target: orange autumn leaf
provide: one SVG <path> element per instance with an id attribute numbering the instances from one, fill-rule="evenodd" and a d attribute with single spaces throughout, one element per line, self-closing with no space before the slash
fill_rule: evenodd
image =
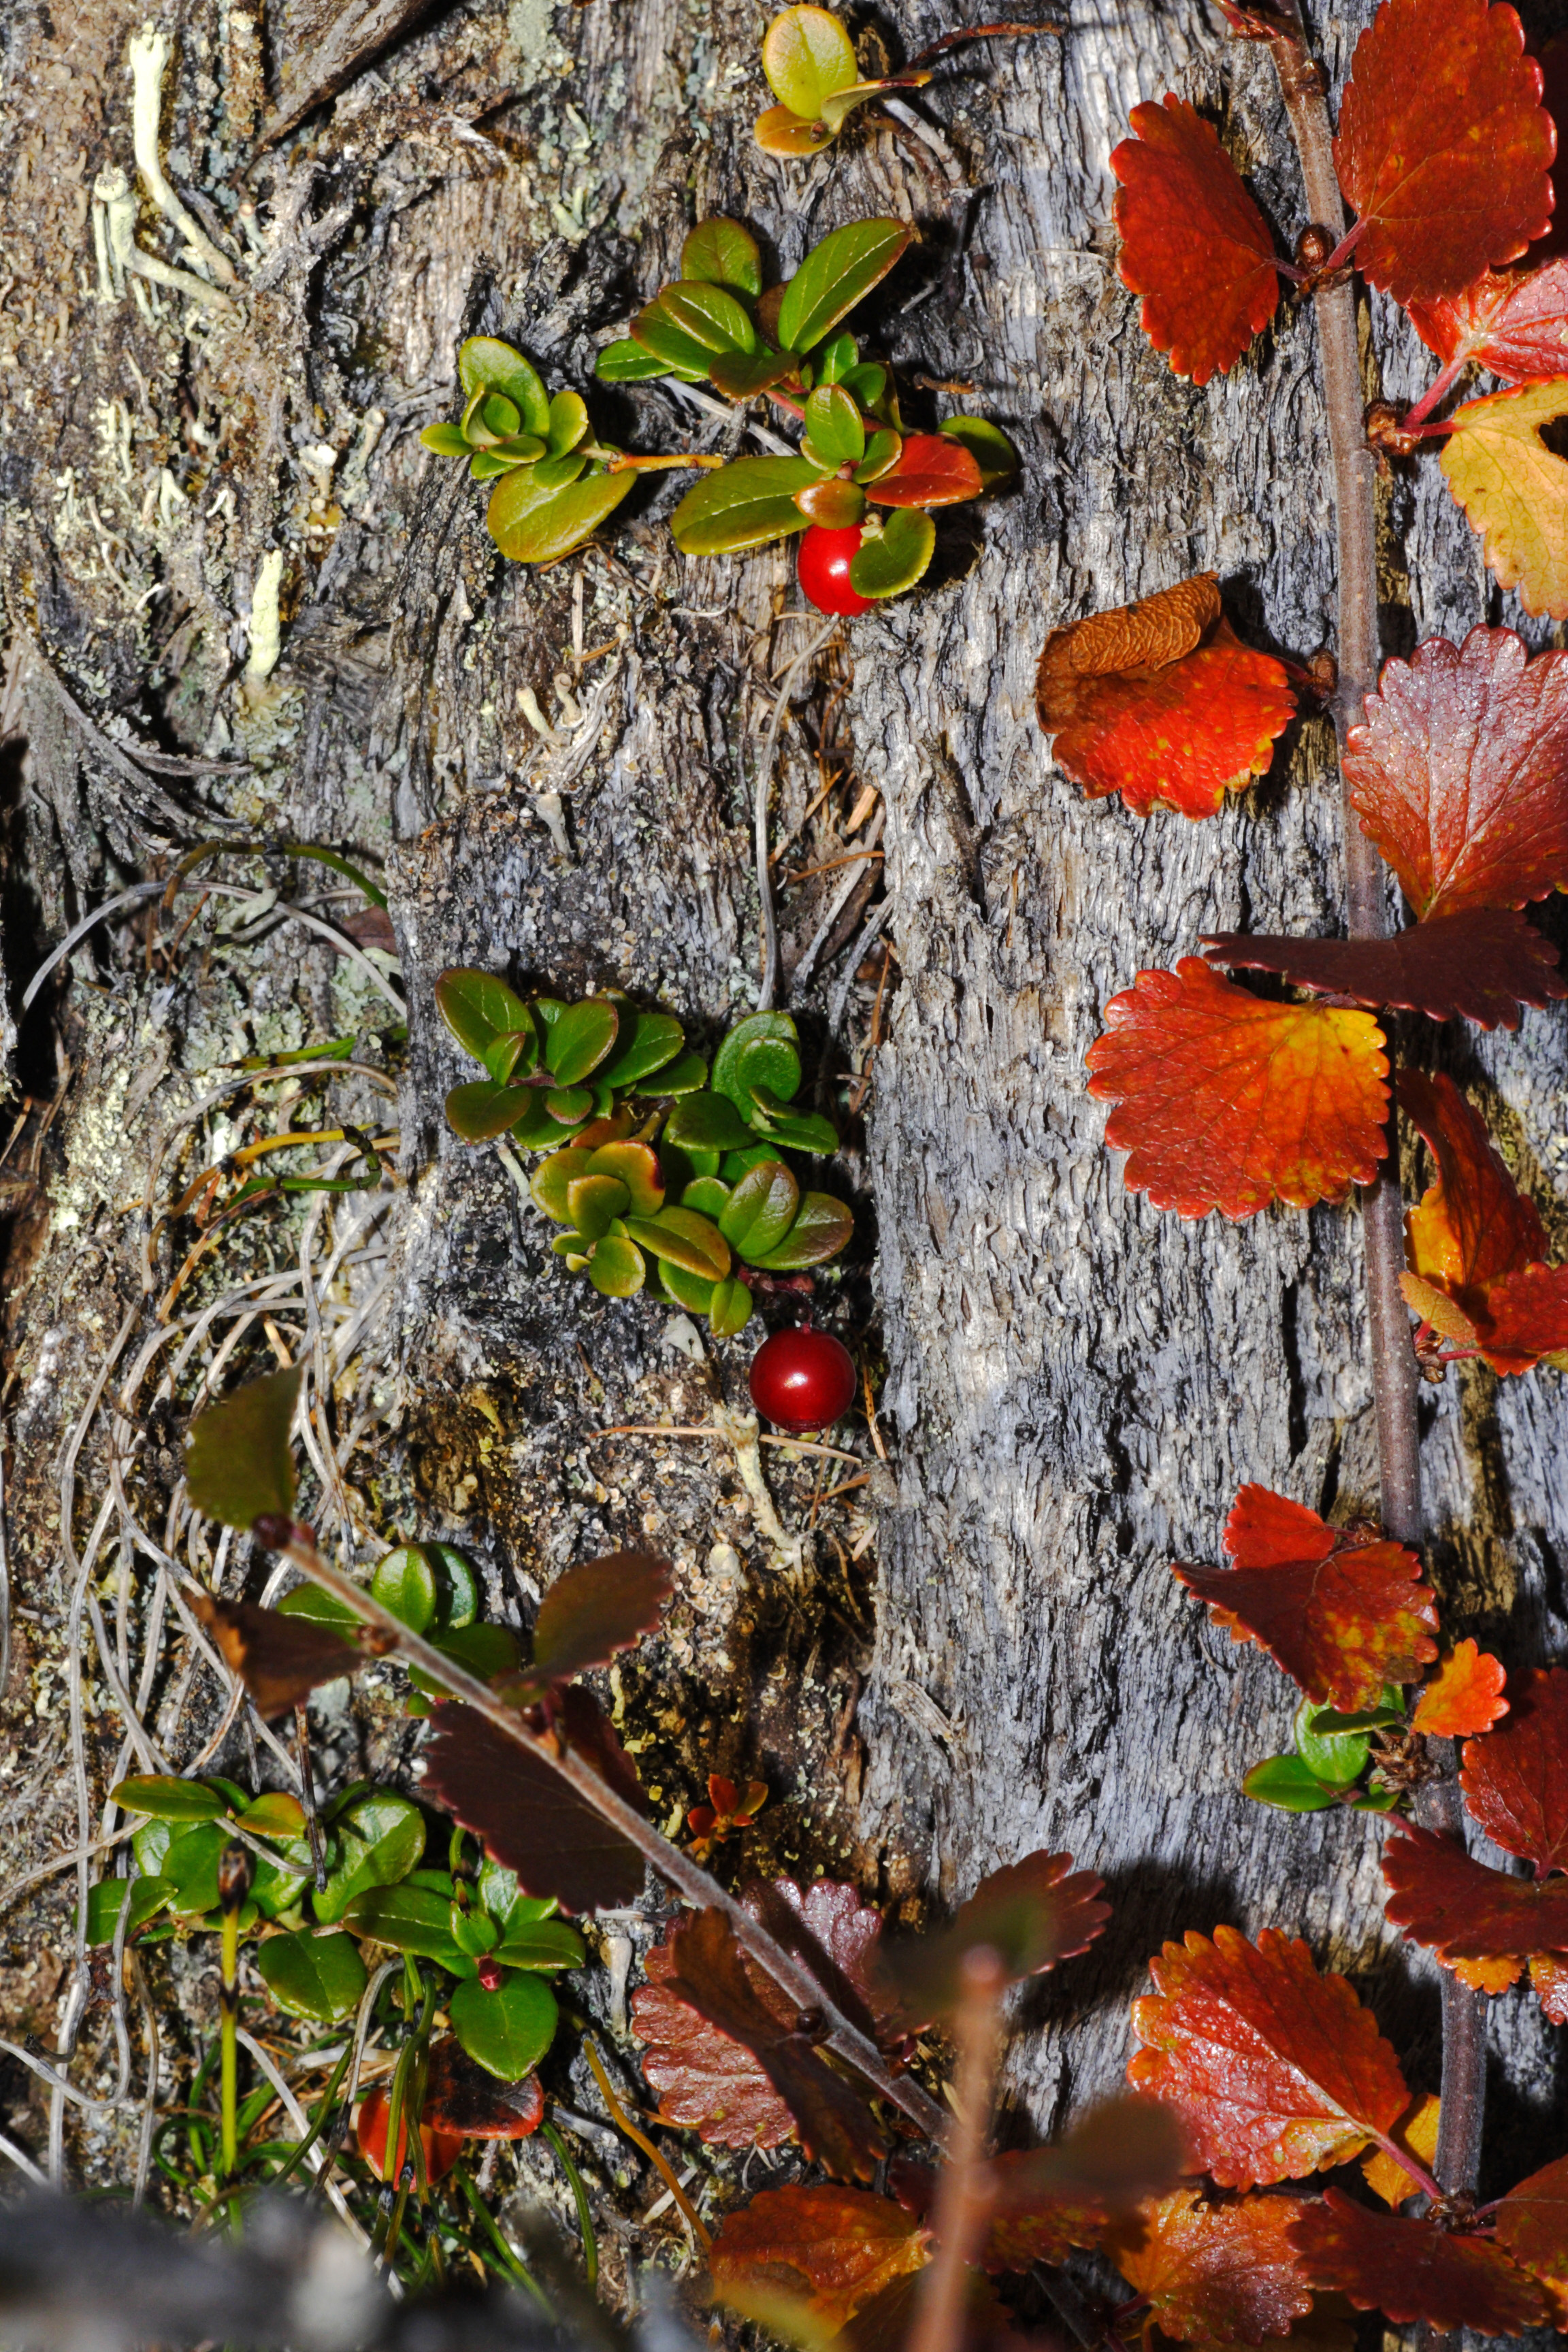
<path id="1" fill-rule="evenodd" d="M 1226 1570 L 1173 1563 L 1177 1580 L 1207 1605 L 1213 1622 L 1228 1628 L 1235 1642 L 1252 1640 L 1266 1649 L 1314 1702 L 1349 1711 L 1376 1703 L 1385 1684 L 1413 1681 L 1436 1655 L 1436 1611 L 1429 1592 L 1419 1586 L 1420 1565 L 1415 1554 L 1390 1541 L 1355 1542 L 1306 1508 L 1258 1486 L 1243 1487 L 1226 1527 L 1224 1543 L 1234 1565 Z"/>
<path id="2" fill-rule="evenodd" d="M 1289 2239 L 1305 2275 L 1313 2285 L 1345 2293 L 1360 2310 L 1378 2309 L 1397 2325 L 1419 2321 L 1442 2333 L 1468 2327 L 1487 2336 L 1518 2335 L 1546 2317 L 1541 2291 L 1500 2247 L 1478 2238 L 1459 2236 L 1427 2221 L 1373 2211 L 1331 2187 L 1321 2200 L 1306 2203 L 1290 2228 Z"/>
<path id="3" fill-rule="evenodd" d="M 1524 1970 L 1526 1962 L 1522 1956 L 1506 1956 L 1500 1958 L 1461 1959 L 1452 1962 L 1453 1973 L 1469 1989 L 1494 1997 L 1510 1989 Z"/>
<path id="4" fill-rule="evenodd" d="M 1261 2344 L 1285 2333 L 1313 2306 L 1288 2238 L 1289 2226 L 1304 2207 L 1293 2197 L 1255 2197 L 1226 2204 L 1203 2202 L 1195 2189 L 1183 2188 L 1150 2206 L 1107 2235 L 1104 2248 L 1138 2295 L 1146 2299 L 1162 2332 L 1178 2340 L 1221 2346 Z"/>
<path id="5" fill-rule="evenodd" d="M 1556 2025 L 1568 2025 L 1568 1958 L 1559 1954 L 1546 1953 L 1532 1956 L 1530 1962 L 1531 1979 L 1548 2021 Z"/>
<path id="6" fill-rule="evenodd" d="M 1170 93 L 1162 105 L 1147 102 L 1134 107 L 1130 120 L 1134 135 L 1114 148 L 1109 160 L 1120 183 L 1112 215 L 1122 239 L 1119 268 L 1124 283 L 1143 299 L 1142 324 L 1154 349 L 1169 355 L 1172 371 L 1201 385 L 1236 362 L 1278 307 L 1279 282 L 1270 232 L 1211 126 L 1186 101 Z"/>
<path id="7" fill-rule="evenodd" d="M 1419 2094 L 1391 2130 L 1390 2137 L 1429 2170 L 1435 2163 L 1441 2105 L 1436 2094 Z M 1363 2157 L 1360 2169 L 1368 2185 L 1384 2204 L 1394 2208 L 1418 2191 L 1419 2182 L 1384 2147 L 1377 2147 Z"/>
<path id="8" fill-rule="evenodd" d="M 1420 645 L 1409 660 L 1384 663 L 1376 694 L 1366 698 L 1364 721 L 1350 730 L 1343 771 L 1363 830 L 1395 871 L 1403 890 L 1423 921 L 1476 908 L 1517 908 L 1568 886 L 1568 654 L 1548 653 L 1531 659 L 1515 632 L 1479 625 L 1458 646 L 1438 637 Z"/>
<path id="9" fill-rule="evenodd" d="M 1370 1013 L 1266 1002 L 1226 982 L 1198 959 L 1184 959 L 1173 972 L 1146 971 L 1106 1006 L 1106 1032 L 1089 1047 L 1090 1094 L 1119 1104 L 1107 1124 L 1106 1144 L 1129 1153 L 1122 1178 L 1130 1190 L 1148 1192 L 1152 1205 L 1196 1217 L 1216 1208 L 1233 1221 L 1250 1215 L 1277 1199 L 1299 1207 L 1344 1199 L 1352 1183 L 1370 1181 L 1386 1150 L 1387 1061 L 1383 1033 Z"/>
<path id="10" fill-rule="evenodd" d="M 1460 1779 L 1468 1811 L 1495 1844 L 1535 1865 L 1538 1874 L 1568 1870 L 1568 1667 L 1554 1666 L 1515 1675 L 1508 1719 L 1495 1729 L 1466 1741 Z"/>
<path id="11" fill-rule="evenodd" d="M 1342 189 L 1361 218 L 1355 264 L 1368 280 L 1403 304 L 1458 293 L 1488 268 L 1511 261 L 1551 224 L 1554 131 L 1542 107 L 1541 67 L 1523 55 L 1523 30 L 1513 8 L 1482 0 L 1385 0 L 1354 50 L 1351 80 L 1342 95 L 1334 155 Z"/>
<path id="12" fill-rule="evenodd" d="M 1541 429 L 1568 413 L 1568 378 L 1561 376 L 1469 401 L 1455 412 L 1441 458 L 1442 471 L 1475 531 L 1482 537 L 1484 560 L 1502 587 L 1516 590 L 1526 612 L 1568 617 L 1568 464 L 1547 446 Z"/>
<path id="13" fill-rule="evenodd" d="M 1426 1738 L 1465 1738 L 1487 1730 L 1509 1710 L 1509 1700 L 1502 1696 L 1506 1681 L 1505 1669 L 1497 1658 L 1481 1651 L 1474 1638 L 1460 1641 L 1443 1659 L 1436 1673 L 1423 1690 L 1411 1718 L 1411 1730 Z"/>
<path id="14" fill-rule="evenodd" d="M 1055 736 L 1055 763 L 1093 800 L 1119 791 L 1136 814 L 1163 804 L 1194 819 L 1215 814 L 1227 792 L 1243 789 L 1270 765 L 1275 740 L 1293 715 L 1297 701 L 1279 660 L 1242 645 L 1222 614 L 1216 574 L 1206 572 L 1127 606 L 1087 617 L 1052 632 L 1041 654 L 1037 678 L 1037 708 L 1041 730 Z"/>
<path id="15" fill-rule="evenodd" d="M 1306 1944 L 1264 1928 L 1255 1944 L 1223 1925 L 1211 1940 L 1189 1931 L 1183 1945 L 1169 1942 L 1151 1966 L 1158 1993 L 1133 2002 L 1132 2026 L 1143 2044 L 1127 2070 L 1134 2086 L 1174 2107 L 1196 2158 L 1221 2186 L 1247 2189 L 1310 2174 L 1356 2155 L 1369 2139 L 1384 2141 L 1410 2098 L 1394 2052 L 1344 1978 L 1317 1972 Z"/>
<path id="16" fill-rule="evenodd" d="M 928 2261 L 931 2233 L 921 2221 L 891 2199 L 847 2187 L 795 2185 L 756 2194 L 746 2206 L 726 2215 L 712 2245 L 712 2283 L 721 2298 L 762 2290 L 802 2303 L 833 2327 L 841 2327 L 858 2308 L 893 2281 L 922 2268 Z"/>

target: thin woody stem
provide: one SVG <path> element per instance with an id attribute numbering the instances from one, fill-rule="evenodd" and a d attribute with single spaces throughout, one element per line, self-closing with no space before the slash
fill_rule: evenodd
<path id="1" fill-rule="evenodd" d="M 520 1716 L 480 1680 L 414 1633 L 368 1592 L 324 1559 L 297 1525 L 288 1541 L 275 1544 L 270 1528 L 266 1539 L 383 1637 L 381 1654 L 399 1655 L 423 1675 L 478 1712 L 492 1727 L 553 1771 L 637 1850 L 656 1872 L 695 1908 L 717 1908 L 725 1915 L 739 1942 L 803 2012 L 815 2012 L 823 2021 L 822 2044 L 842 2058 L 916 2124 L 922 2135 L 945 2149 L 952 2137 L 952 2120 L 917 2082 L 891 2068 L 880 2051 L 839 2010 L 816 1978 L 710 1875 L 668 1841 L 576 1756 L 534 1736 Z"/>
<path id="2" fill-rule="evenodd" d="M 995 2197 L 995 2177 L 985 2157 L 1000 2042 L 999 2003 L 1005 1975 L 996 1951 L 982 1945 L 965 1953 L 961 1970 L 961 1998 L 952 2023 L 958 2055 L 955 2104 L 958 2117 L 949 2162 L 939 2176 L 933 2226 L 938 2252 L 923 2279 L 908 2352 L 954 2352 L 964 2337 L 965 2304 L 972 2268 L 980 2260 Z"/>
<path id="3" fill-rule="evenodd" d="M 1365 433 L 1353 287 L 1348 282 L 1322 289 L 1316 299 L 1335 497 L 1338 562 L 1338 684 L 1333 708 L 1342 774 L 1346 739 L 1377 685 L 1379 659 L 1373 454 Z M 1417 1412 L 1417 1367 L 1399 1279 L 1405 1257 L 1396 1140 L 1391 1104 L 1389 1155 L 1377 1180 L 1362 1192 L 1371 1360 L 1379 1451 L 1382 1519 L 1389 1535 L 1416 1549 L 1424 1538 Z M 1435 2172 L 1445 2192 L 1473 2191 L 1479 2176 L 1484 2096 L 1483 2000 L 1446 1969 L 1440 1971 L 1443 2028 L 1441 2118 Z M 1333 162 L 1332 138 L 1321 74 L 1297 37 L 1278 34 L 1269 42 L 1303 173 L 1309 215 L 1338 240 L 1344 233 L 1344 211 Z M 1348 929 L 1352 938 L 1380 939 L 1389 935 L 1385 870 L 1342 786 Z M 1417 1820 L 1464 1843 L 1453 1743 L 1427 1741 L 1434 1774 L 1416 1793 Z"/>

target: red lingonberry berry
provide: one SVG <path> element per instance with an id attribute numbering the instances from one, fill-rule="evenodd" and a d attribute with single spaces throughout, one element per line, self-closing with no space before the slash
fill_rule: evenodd
<path id="1" fill-rule="evenodd" d="M 752 1361 L 749 1375 L 750 1392 L 758 1411 L 781 1428 L 796 1431 L 827 1426 L 837 1420 L 853 1402 L 858 1386 L 854 1360 L 837 1339 L 812 1328 L 790 1328 L 775 1334 L 763 1343 Z"/>
<path id="2" fill-rule="evenodd" d="M 849 564 L 860 547 L 863 533 L 858 525 L 835 530 L 820 525 L 808 528 L 801 539 L 797 562 L 800 587 L 810 601 L 822 612 L 842 615 L 856 615 L 869 610 L 873 600 L 859 595 L 850 583 Z"/>

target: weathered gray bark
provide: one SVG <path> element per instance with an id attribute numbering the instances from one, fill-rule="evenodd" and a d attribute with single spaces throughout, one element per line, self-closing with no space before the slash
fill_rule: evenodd
<path id="1" fill-rule="evenodd" d="M 1375 1830 L 1345 1815 L 1295 1821 L 1245 1803 L 1239 1773 L 1288 1734 L 1283 1678 L 1204 1627 L 1166 1563 L 1215 1550 L 1236 1486 L 1255 1478 L 1319 1506 L 1373 1492 L 1354 1213 L 1180 1224 L 1123 1192 L 1082 1067 L 1109 996 L 1223 927 L 1338 929 L 1337 801 L 1327 728 L 1304 724 L 1268 782 L 1208 825 L 1084 804 L 1047 761 L 1032 716 L 1033 667 L 1047 626 L 1215 567 L 1253 633 L 1304 659 L 1328 636 L 1333 548 L 1310 319 L 1285 315 L 1229 380 L 1184 386 L 1148 349 L 1114 268 L 1107 157 L 1134 102 L 1173 88 L 1218 110 L 1283 236 L 1301 225 L 1293 163 L 1268 62 L 1190 11 L 1077 7 L 1065 35 L 972 54 L 931 98 L 963 176 L 875 131 L 803 168 L 760 156 L 754 14 L 729 5 L 438 8 L 246 178 L 247 144 L 268 106 L 244 0 L 182 0 L 171 175 L 217 203 L 255 198 L 268 247 L 244 311 L 192 332 L 176 297 L 97 301 L 87 198 L 105 163 L 128 164 L 127 0 L 87 0 L 68 17 L 17 8 L 5 26 L 12 143 L 0 341 L 13 730 L 27 742 L 12 822 L 11 984 L 86 908 L 226 814 L 273 836 L 339 840 L 386 863 L 410 1012 L 395 1304 L 380 1342 L 389 1417 L 381 1521 L 461 1536 L 487 1559 L 496 1606 L 522 1607 L 563 1562 L 612 1538 L 668 1544 L 681 1573 L 673 1631 L 626 1679 L 662 1803 L 696 1799 L 707 1769 L 762 1768 L 795 1802 L 748 1859 L 859 1870 L 887 1895 L 957 1897 L 989 1866 L 1047 1842 L 1106 1873 L 1116 1916 L 1099 1950 L 1032 1997 L 1016 2088 L 1038 2124 L 1120 2077 L 1128 2006 L 1162 1937 L 1221 1921 L 1289 1927 L 1376 1988 L 1421 2079 L 1436 2082 L 1430 1987 L 1384 1946 Z M 538 577 L 498 562 L 473 489 L 419 452 L 416 428 L 445 410 L 457 339 L 477 324 L 513 333 L 556 382 L 586 383 L 594 349 L 669 271 L 690 218 L 719 210 L 751 219 L 784 268 L 837 221 L 893 210 L 923 234 L 876 317 L 880 341 L 912 371 L 966 381 L 1023 450 L 1023 486 L 942 542 L 931 586 L 847 630 L 839 659 L 858 775 L 880 788 L 899 984 L 875 1070 L 866 1158 L 899 1498 L 882 1517 L 863 1803 L 846 1721 L 864 1597 L 825 1552 L 803 1592 L 784 1586 L 715 1448 L 591 1439 L 610 1423 L 704 1417 L 703 1380 L 660 1346 L 661 1316 L 565 1286 L 507 1170 L 445 1132 L 439 1097 L 461 1069 L 432 1015 L 433 976 L 461 959 L 538 985 L 620 984 L 670 1004 L 710 1037 L 754 987 L 756 906 L 748 835 L 751 754 L 780 663 L 804 642 L 785 556 L 686 565 L 659 522 L 675 491 L 644 495 L 605 555 Z M 13 1697 L 24 1738 L 59 1607 L 55 1459 L 137 1285 L 149 1138 L 215 1084 L 217 1064 L 358 1025 L 367 1006 L 321 943 L 153 974 L 126 930 L 80 952 L 59 1016 L 74 1071 L 11 1273 L 12 1559 L 26 1623 Z M 1468 1374 L 1432 1397 L 1426 1448 L 1436 1581 L 1511 1661 L 1564 1645 L 1562 1381 Z M 1388 646 L 1499 613 L 1463 521 L 1429 468 L 1389 499 Z M 1539 1197 L 1563 1191 L 1563 1023 L 1530 1013 L 1519 1037 L 1443 1036 L 1445 1062 L 1482 1091 Z M 126 782 L 47 685 L 47 662 L 98 721 L 254 763 L 249 776 Z M 273 707 L 246 712 L 236 688 L 256 573 L 268 546 L 288 547 L 297 593 Z M 1510 2161 L 1553 2083 L 1533 2002 L 1518 1995 L 1491 2012 Z M 656 391 L 595 399 L 647 448 L 710 428 Z M 331 7 L 293 0 L 265 28 L 289 102 Z M 11 2011 L 47 2032 L 56 1979 L 14 1941 Z M 817 777 L 786 730 L 774 831 L 800 823 Z M 837 892 L 838 872 L 788 898 L 786 971 Z M 1420 354 L 1380 306 L 1374 328 L 1393 394 L 1423 381 Z M 843 976 L 845 928 L 795 1010 L 820 1016 Z M 824 1069 L 865 1038 L 871 990 L 857 986 Z M 911 51 L 948 21 L 926 0 L 896 26 Z M 580 575 L 584 649 L 613 646 L 577 679 L 569 658 Z M 1336 79 L 1365 7 L 1323 35 Z M 48 1059 L 36 1018 L 22 1047 L 34 1092 Z M 541 741 L 518 699 L 525 688 L 565 739 Z M 341 521 L 326 514 L 321 444 L 334 449 Z M 714 1351 L 734 1394 L 751 1344 Z M 142 247 L 179 258 L 149 212 Z"/>

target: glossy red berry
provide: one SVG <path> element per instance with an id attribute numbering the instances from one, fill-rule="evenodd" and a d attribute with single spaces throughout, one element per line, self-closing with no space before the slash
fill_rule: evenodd
<path id="1" fill-rule="evenodd" d="M 820 610 L 832 614 L 855 615 L 870 610 L 873 600 L 859 595 L 850 583 L 849 566 L 862 541 L 862 530 L 858 525 L 837 529 L 816 525 L 807 529 L 800 541 L 797 564 L 800 585 L 806 597 Z"/>
<path id="2" fill-rule="evenodd" d="M 853 1402 L 858 1389 L 854 1360 L 837 1339 L 811 1328 L 792 1328 L 776 1333 L 764 1343 L 752 1362 L 749 1377 L 750 1393 L 758 1411 L 781 1429 L 797 1431 L 825 1427 L 838 1420 Z"/>

